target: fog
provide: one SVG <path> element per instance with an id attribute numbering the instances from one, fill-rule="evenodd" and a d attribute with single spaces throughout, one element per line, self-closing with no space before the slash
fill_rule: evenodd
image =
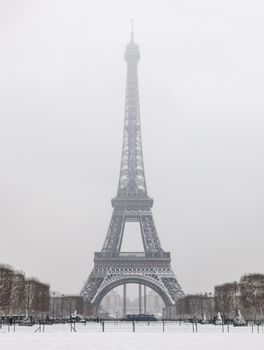
<path id="1" fill-rule="evenodd" d="M 101 248 L 106 235 L 112 211 L 110 200 L 116 195 L 120 163 L 125 94 L 126 67 L 123 53 L 130 36 L 130 19 L 134 18 L 135 40 L 140 46 L 139 82 L 144 160 L 148 192 L 154 199 L 153 214 L 162 247 L 171 252 L 173 269 L 185 293 L 212 291 L 215 284 L 238 279 L 244 272 L 263 272 L 264 188 L 263 184 L 264 174 L 264 64 L 264 1 L 223 0 L 155 1 L 50 0 L 42 1 L 0 0 L 0 261 L 51 284 L 51 288 L 66 293 L 79 293 L 93 266 L 93 253 Z"/>

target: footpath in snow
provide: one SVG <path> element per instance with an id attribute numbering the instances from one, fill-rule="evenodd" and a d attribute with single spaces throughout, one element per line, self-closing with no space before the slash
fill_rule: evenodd
<path id="1" fill-rule="evenodd" d="M 197 333 L 192 333 L 192 324 L 185 324 L 181 325 L 174 323 L 165 324 L 165 328 L 163 333 L 162 323 L 144 324 L 136 324 L 134 333 L 130 323 L 105 323 L 104 333 L 100 324 L 90 323 L 86 325 L 76 325 L 76 332 L 70 332 L 69 324 L 61 325 L 45 326 L 45 332 L 37 332 L 38 326 L 28 327 L 17 327 L 8 329 L 6 325 L 0 331 L 0 350 L 98 350 L 182 350 L 212 350 L 264 350 L 264 329 L 263 325 L 259 330 L 259 334 L 255 329 L 253 333 L 251 327 L 230 327 L 228 334 L 226 327 L 223 334 L 222 326 L 199 325 Z"/>
<path id="2" fill-rule="evenodd" d="M 206 333 L 152 333 L 148 332 L 142 333 L 97 333 L 92 332 L 88 333 L 4 333 L 0 334 L 0 350 L 71 350 L 75 349 L 82 350 L 160 350 L 193 350 L 198 349 L 207 350 L 232 350 L 264 350 L 264 334 L 254 334 L 236 333 L 232 334 Z"/>

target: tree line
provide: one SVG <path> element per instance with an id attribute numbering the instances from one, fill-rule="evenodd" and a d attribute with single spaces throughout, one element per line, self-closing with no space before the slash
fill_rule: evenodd
<path id="1" fill-rule="evenodd" d="M 264 314 L 263 315 L 264 307 L 264 274 L 248 274 L 243 276 L 242 276 L 239 282 L 227 283 L 220 285 L 215 287 L 215 306 L 216 310 L 222 314 L 225 318 L 233 319 L 239 309 L 244 317 L 250 320 L 263 320 Z"/>
<path id="2" fill-rule="evenodd" d="M 49 285 L 42 282 L 35 278 L 26 278 L 24 273 L 20 271 L 15 271 L 11 266 L 5 265 L 0 265 L 0 316 L 6 316 L 10 315 L 34 317 L 43 317 L 49 312 Z"/>
<path id="3" fill-rule="evenodd" d="M 234 320 L 240 311 L 245 320 L 264 321 L 264 274 L 258 274 L 256 273 L 243 275 L 238 282 L 226 283 L 215 286 L 214 290 L 214 294 L 210 293 L 187 295 L 177 301 L 174 306 L 165 308 L 163 318 L 174 319 L 195 319 L 203 321 L 213 321 L 219 312 L 223 320 Z"/>

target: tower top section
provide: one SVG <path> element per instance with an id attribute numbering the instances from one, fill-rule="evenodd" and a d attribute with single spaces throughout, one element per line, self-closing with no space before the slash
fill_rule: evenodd
<path id="1" fill-rule="evenodd" d="M 140 112 L 138 86 L 137 66 L 140 56 L 138 45 L 134 41 L 133 23 L 132 22 L 131 31 L 131 39 L 126 47 L 125 54 L 125 59 L 127 63 L 127 77 L 126 88 L 125 111 L 124 121 L 123 144 L 121 160 L 121 164 L 119 182 L 117 196 L 115 199 L 123 199 L 136 200 L 140 199 L 149 200 L 147 192 L 144 170 L 141 135 Z M 112 203 L 112 204 L 116 203 L 116 200 Z"/>
<path id="2" fill-rule="evenodd" d="M 127 62 L 128 63 L 136 63 L 139 61 L 140 57 L 139 46 L 135 43 L 134 39 L 134 35 L 133 20 L 131 20 L 131 38 L 129 43 L 127 44 L 125 54 L 125 59 Z"/>

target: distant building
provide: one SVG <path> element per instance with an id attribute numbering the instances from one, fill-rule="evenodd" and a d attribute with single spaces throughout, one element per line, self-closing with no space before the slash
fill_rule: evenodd
<path id="1" fill-rule="evenodd" d="M 186 320 L 190 319 L 207 320 L 213 320 L 215 313 L 215 305 L 214 298 L 213 294 L 209 293 L 201 294 L 187 295 L 180 299 L 176 301 L 175 305 L 168 307 L 163 309 L 163 318 L 168 319 L 179 319 Z"/>
<path id="2" fill-rule="evenodd" d="M 162 314 L 162 310 L 164 306 L 164 304 L 162 300 L 159 295 L 155 292 L 153 291 L 151 289 L 147 295 L 146 303 L 147 307 L 147 313 L 152 314 Z"/>
<path id="3" fill-rule="evenodd" d="M 111 290 L 104 298 L 102 302 L 100 307 L 101 311 L 101 315 L 107 313 L 109 317 L 119 318 L 123 317 L 123 299 L 116 290 Z M 159 295 L 155 291 L 150 290 L 146 296 L 146 312 L 149 314 L 154 314 L 158 316 L 162 314 L 162 309 L 164 304 Z M 139 298 L 134 298 L 136 299 L 131 300 L 127 297 L 126 304 L 126 314 L 139 314 Z M 143 307 L 144 301 L 142 295 L 141 308 L 141 313 L 143 313 Z"/>
<path id="4" fill-rule="evenodd" d="M 107 314 L 111 317 L 118 318 L 122 317 L 123 300 L 120 296 L 118 292 L 115 290 L 111 290 L 104 298 L 102 301 L 101 306 L 101 310 L 108 313 Z M 129 302 L 129 300 L 126 301 Z"/>
<path id="5" fill-rule="evenodd" d="M 57 295 L 53 292 L 51 298 L 50 296 L 49 310 L 49 314 L 51 318 L 68 318 L 72 315 L 83 315 L 84 311 L 84 303 L 83 299 L 84 298 L 79 295 Z"/>

